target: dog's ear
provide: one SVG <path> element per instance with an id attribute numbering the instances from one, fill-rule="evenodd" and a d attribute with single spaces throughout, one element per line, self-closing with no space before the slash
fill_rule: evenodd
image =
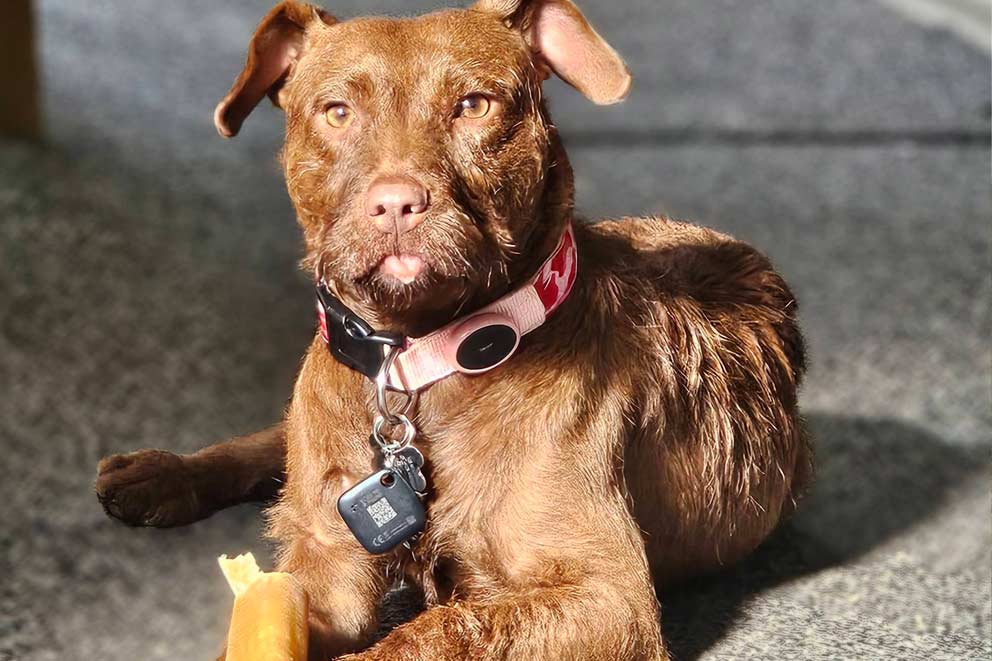
<path id="1" fill-rule="evenodd" d="M 536 55 L 556 74 L 594 102 L 601 105 L 617 103 L 625 98 L 630 89 L 631 77 L 625 64 L 617 52 L 598 34 L 571 0 L 478 0 L 472 9 L 496 14 L 508 25 L 521 30 Z"/>
<path id="2" fill-rule="evenodd" d="M 315 20 L 329 25 L 337 21 L 332 16 L 314 6 L 289 0 L 279 3 L 262 19 L 251 40 L 244 68 L 230 90 L 217 106 L 214 115 L 214 123 L 219 133 L 225 137 L 232 137 L 238 133 L 244 120 L 267 94 L 276 105 L 280 106 L 279 91 L 290 75 L 304 48 L 304 36 L 308 25 Z"/>

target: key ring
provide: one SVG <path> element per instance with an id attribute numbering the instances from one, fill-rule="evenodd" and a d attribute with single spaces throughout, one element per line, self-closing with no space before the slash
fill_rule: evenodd
<path id="1" fill-rule="evenodd" d="M 398 422 L 394 424 L 386 420 L 383 416 L 379 415 L 375 417 L 373 425 L 372 438 L 379 446 L 384 456 L 388 457 L 395 454 L 410 445 L 416 433 L 416 428 L 406 415 L 401 413 L 397 417 Z M 382 432 L 383 426 L 388 423 L 392 427 L 402 425 L 404 429 L 403 437 L 400 441 L 390 440 L 383 436 Z"/>

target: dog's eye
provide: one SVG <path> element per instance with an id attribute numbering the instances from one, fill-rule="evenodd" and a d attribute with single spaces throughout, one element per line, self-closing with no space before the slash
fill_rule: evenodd
<path id="1" fill-rule="evenodd" d="M 325 112 L 325 117 L 328 124 L 335 129 L 343 129 L 348 127 L 354 120 L 354 112 L 347 105 L 338 103 L 328 107 Z"/>
<path id="2" fill-rule="evenodd" d="M 490 100 L 482 94 L 475 93 L 463 97 L 459 102 L 457 108 L 457 116 L 472 119 L 480 119 L 484 117 L 489 113 L 491 106 Z"/>

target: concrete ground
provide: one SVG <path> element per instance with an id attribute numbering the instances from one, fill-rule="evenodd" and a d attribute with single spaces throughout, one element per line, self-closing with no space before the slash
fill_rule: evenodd
<path id="1" fill-rule="evenodd" d="M 818 483 L 793 522 L 742 566 L 662 595 L 664 630 L 677 659 L 989 658 L 992 653 L 992 408 L 990 404 L 990 64 L 989 53 L 942 27 L 915 25 L 887 5 L 863 0 L 732 0 L 586 2 L 587 15 L 632 65 L 636 87 L 628 103 L 608 110 L 587 105 L 576 93 L 552 83 L 552 110 L 566 136 L 577 173 L 579 207 L 585 218 L 664 212 L 728 231 L 764 249 L 797 291 L 813 362 L 802 400 L 818 447 Z M 310 287 L 295 267 L 301 245 L 273 156 L 282 126 L 278 111 L 266 107 L 251 118 L 235 142 L 215 137 L 210 110 L 232 81 L 266 1 L 39 1 L 47 144 L 40 147 L 0 141 L 0 442 L 5 470 L 0 493 L 0 659 L 206 659 L 218 651 L 231 600 L 214 557 L 250 549 L 267 558 L 256 508 L 242 506 L 184 530 L 131 530 L 106 519 L 91 492 L 95 464 L 105 454 L 152 446 L 184 451 L 267 424 L 279 416 L 313 324 Z M 330 7 L 339 14 L 422 9 L 433 2 L 345 1 Z"/>

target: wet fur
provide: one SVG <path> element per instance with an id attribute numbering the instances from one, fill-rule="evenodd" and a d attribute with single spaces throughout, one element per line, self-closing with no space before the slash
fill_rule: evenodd
<path id="1" fill-rule="evenodd" d="M 366 379 L 335 362 L 317 337 L 307 352 L 284 425 L 185 457 L 147 451 L 101 463 L 97 491 L 111 514 L 134 524 L 184 524 L 234 502 L 264 496 L 285 470 L 285 485 L 266 515 L 281 569 L 293 572 L 308 590 L 313 610 L 311 660 L 354 652 L 350 659 L 666 659 L 654 587 L 728 566 L 758 546 L 793 508 L 811 473 L 811 456 L 797 407 L 797 392 L 805 367 L 794 297 L 764 257 L 751 247 L 716 232 L 660 217 L 575 224 L 580 266 L 575 292 L 545 325 L 526 337 L 511 362 L 475 378 L 456 375 L 428 388 L 421 396 L 415 417 L 431 483 L 428 529 L 412 550 L 372 557 L 360 548 L 335 511 L 340 493 L 370 472 L 376 459 L 368 442 L 372 391 Z M 495 42 L 492 49 L 515 61 L 530 98 L 519 99 L 516 123 L 473 178 L 463 170 L 433 185 L 447 186 L 440 219 L 417 239 L 419 248 L 439 254 L 435 285 L 450 294 L 432 306 L 417 292 L 396 292 L 363 277 L 370 257 L 352 248 L 379 240 L 339 215 L 335 229 L 326 214 L 344 214 L 362 180 L 327 186 L 328 173 L 312 165 L 330 157 L 292 96 L 309 94 L 322 78 L 297 77 L 281 93 L 288 120 L 283 164 L 307 243 L 307 263 L 341 279 L 353 305 L 383 325 L 421 332 L 502 294 L 537 268 L 572 215 L 572 169 L 539 97 L 541 73 Z M 382 595 L 400 575 L 422 585 L 428 609 L 368 649 Z M 478 31 L 478 16 L 456 11 L 424 22 L 431 30 Z M 354 22 L 354 30 L 393 30 L 394 23 Z M 486 268 L 466 271 L 456 254 Z M 353 172 L 366 167 L 358 156 L 349 155 Z M 444 158 L 422 146 L 418 158 Z M 490 25 L 496 40 L 509 37 Z M 457 220 L 487 220 L 463 227 Z"/>

